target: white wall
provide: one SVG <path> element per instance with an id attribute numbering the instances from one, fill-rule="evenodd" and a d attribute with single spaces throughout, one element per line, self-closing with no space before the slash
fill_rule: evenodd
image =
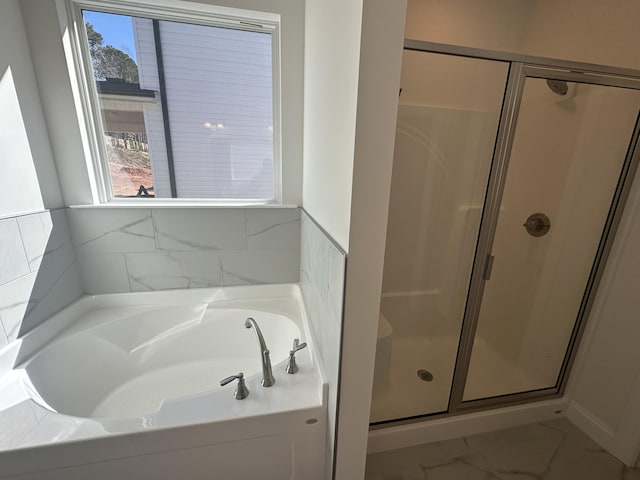
<path id="1" fill-rule="evenodd" d="M 19 4 L 16 0 L 0 2 L 0 143 L 2 149 L 0 155 L 0 348 L 32 328 L 80 296 L 82 292 L 75 266 L 65 210 L 44 211 L 62 206 L 62 200 L 53 159 Z"/>
<path id="2" fill-rule="evenodd" d="M 450 0 L 445 2 L 418 0 L 409 0 L 406 21 L 405 38 L 448 44 L 479 48 L 515 52 L 519 50 L 527 31 L 527 22 L 537 1 L 533 0 Z"/>
<path id="3" fill-rule="evenodd" d="M 91 156 L 86 136 L 80 126 L 84 123 L 78 116 L 75 106 L 77 85 L 69 76 L 65 59 L 65 42 L 68 49 L 69 34 L 61 32 L 56 7 L 57 2 L 44 0 L 21 0 L 20 4 L 23 13 L 27 35 L 46 122 L 50 135 L 51 147 L 55 161 L 65 205 L 92 203 L 95 190 L 95 183 L 87 168 L 85 158 Z"/>
<path id="4" fill-rule="evenodd" d="M 358 90 L 358 66 L 360 47 L 360 29 L 362 14 L 362 0 L 346 2 L 338 0 L 307 0 L 305 16 L 304 108 L 303 187 L 303 207 L 340 245 L 344 250 L 348 251 L 349 241 L 354 146 L 356 122 L 356 106 Z"/>
<path id="5" fill-rule="evenodd" d="M 345 312 L 343 321 L 340 395 L 335 478 L 339 480 L 363 478 L 364 474 L 378 320 L 391 175 L 402 51 L 405 1 L 366 0 L 363 4 L 354 163 L 350 229 L 345 294 Z"/>
<path id="6" fill-rule="evenodd" d="M 553 0 L 451 0 L 444 2 L 430 0 L 409 0 L 406 28 L 406 38 L 456 45 L 628 68 L 640 68 L 640 55 L 631 45 L 637 44 L 638 34 L 637 24 L 640 19 L 640 4 L 633 0 L 615 0 L 604 2 L 596 0 L 568 0 L 560 2 Z"/>
<path id="7" fill-rule="evenodd" d="M 637 247 L 640 243 L 640 177 L 636 177 L 594 304 L 580 347 L 567 392 L 571 402 L 568 413 L 570 419 L 610 452 L 628 465 L 634 464 L 640 450 L 640 352 L 637 340 L 640 336 L 638 284 L 640 284 L 640 257 Z"/>
<path id="8" fill-rule="evenodd" d="M 362 0 L 344 3 L 338 0 L 306 0 L 305 5 L 303 177 L 303 207 L 311 218 L 306 217 L 303 226 L 302 262 L 301 278 L 306 303 L 316 335 L 319 340 L 323 364 L 329 384 L 329 424 L 326 478 L 333 478 L 336 442 L 336 420 L 339 398 L 340 351 L 343 315 L 341 304 L 336 326 L 331 323 L 332 314 L 323 319 L 318 318 L 331 304 L 328 295 L 330 272 L 309 271 L 325 265 L 335 257 L 331 243 L 310 218 L 314 219 L 345 252 L 349 248 L 349 239 L 357 96 L 358 92 L 358 64 L 360 45 L 360 27 L 362 16 Z M 320 250 L 312 253 L 310 246 Z"/>
<path id="9" fill-rule="evenodd" d="M 597 0 L 536 0 L 528 18 L 528 36 L 523 45 L 523 51 L 530 54 L 627 68 L 640 69 L 640 55 L 633 45 L 637 45 L 639 36 L 638 23 L 640 19 L 640 3 L 633 0 L 608 0 L 604 2 Z"/>
<path id="10" fill-rule="evenodd" d="M 19 4 L 16 0 L 9 0 L 0 4 L 0 143 L 2 147 L 0 169 L 0 217 L 58 207 L 62 206 L 62 199 L 59 188 L 35 77 Z"/>

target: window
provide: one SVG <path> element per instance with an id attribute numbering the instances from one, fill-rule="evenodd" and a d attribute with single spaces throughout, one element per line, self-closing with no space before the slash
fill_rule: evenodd
<path id="1" fill-rule="evenodd" d="M 97 149 L 101 157 L 96 166 L 105 201 L 118 201 L 123 198 L 192 199 L 273 202 L 279 199 L 279 176 L 277 91 L 275 79 L 274 32 L 276 26 L 214 18 L 204 25 L 201 17 L 173 20 L 168 17 L 118 11 L 100 11 L 81 3 L 80 13 L 84 31 L 81 35 L 91 101 L 93 107 Z"/>

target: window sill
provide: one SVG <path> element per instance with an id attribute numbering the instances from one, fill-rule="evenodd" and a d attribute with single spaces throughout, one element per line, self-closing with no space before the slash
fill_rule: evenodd
<path id="1" fill-rule="evenodd" d="M 139 202 L 121 202 L 101 204 L 69 205 L 69 208 L 76 209 L 94 209 L 147 208 L 232 208 L 300 208 L 296 205 L 288 204 L 260 203 L 242 202 L 227 203 L 205 202 L 198 202 L 186 201 L 182 202 L 150 201 L 143 201 Z"/>

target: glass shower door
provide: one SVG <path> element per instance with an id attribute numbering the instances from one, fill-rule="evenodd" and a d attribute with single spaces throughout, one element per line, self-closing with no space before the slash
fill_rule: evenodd
<path id="1" fill-rule="evenodd" d="M 640 108 L 640 91 L 623 88 L 526 77 L 492 247 L 492 262 L 485 274 L 484 287 L 464 390 L 463 402 L 523 392 L 557 388 L 570 343 L 589 281 Z"/>
<path id="2" fill-rule="evenodd" d="M 508 72 L 509 63 L 406 50 L 404 51 L 391 188 L 389 216 L 371 415 L 371 422 L 376 423 L 447 411 L 472 264 Z"/>

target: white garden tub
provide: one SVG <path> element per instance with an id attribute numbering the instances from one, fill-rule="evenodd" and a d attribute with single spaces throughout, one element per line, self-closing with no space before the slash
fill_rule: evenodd
<path id="1" fill-rule="evenodd" d="M 28 473 L 32 479 L 117 478 L 274 478 L 321 479 L 323 474 L 326 421 L 326 386 L 316 360 L 298 287 L 294 285 L 237 287 L 84 297 L 0 352 L 0 426 L 6 426 L 0 434 L 0 479 Z M 253 317 L 260 327 L 270 352 L 276 384 L 268 389 L 260 385 L 262 374 L 259 346 L 254 329 L 244 328 L 245 318 Z M 244 401 L 233 399 L 234 385 L 220 387 L 219 379 L 243 371 L 250 394 Z M 286 360 L 295 338 L 310 345 L 296 354 L 300 371 L 294 375 L 285 374 Z"/>

